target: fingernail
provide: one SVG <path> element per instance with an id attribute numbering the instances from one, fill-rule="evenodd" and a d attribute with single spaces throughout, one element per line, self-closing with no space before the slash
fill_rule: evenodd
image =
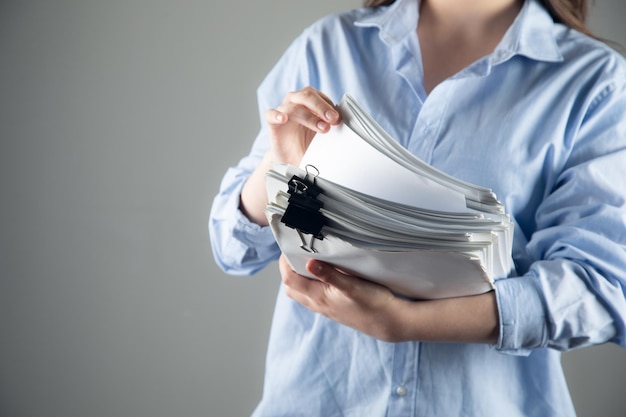
<path id="1" fill-rule="evenodd" d="M 284 119 L 284 115 L 281 113 L 277 113 L 276 116 L 276 120 L 280 122 L 282 122 Z"/>
<path id="2" fill-rule="evenodd" d="M 337 113 L 334 111 L 328 110 L 327 112 L 326 110 L 325 116 L 328 121 L 334 120 L 337 116 Z"/>
<path id="3" fill-rule="evenodd" d="M 318 129 L 323 130 L 324 130 L 328 128 L 328 124 L 326 122 L 322 121 L 318 121 L 317 124 Z"/>
<path id="4" fill-rule="evenodd" d="M 315 262 L 313 265 L 313 271 L 318 274 L 322 273 L 324 270 L 324 266 L 323 264 L 319 262 Z"/>

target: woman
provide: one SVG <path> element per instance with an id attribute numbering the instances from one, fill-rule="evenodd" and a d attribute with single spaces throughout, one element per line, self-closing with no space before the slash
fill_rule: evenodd
<path id="1" fill-rule="evenodd" d="M 227 172 L 212 209 L 209 227 L 216 261 L 226 272 L 251 275 L 278 257 L 283 285 L 278 297 L 268 352 L 264 394 L 254 416 L 575 416 L 560 364 L 560 351 L 607 342 L 626 345 L 626 184 L 626 101 L 626 66 L 621 56 L 589 36 L 584 26 L 586 1 L 490 0 L 399 0 L 367 3 L 365 8 L 327 17 L 311 26 L 292 44 L 258 89 L 259 105 L 264 123 L 249 155 Z M 410 301 L 397 298 L 385 288 L 346 274 L 318 261 L 306 266 L 320 281 L 307 279 L 290 271 L 266 225 L 264 176 L 273 161 L 297 164 L 313 136 L 342 121 L 333 106 L 346 91 L 355 97 L 392 136 L 421 159 L 456 177 L 494 190 L 515 222 L 513 257 L 517 271 L 508 277 L 497 277 L 494 291 L 476 296 L 425 301 Z"/>

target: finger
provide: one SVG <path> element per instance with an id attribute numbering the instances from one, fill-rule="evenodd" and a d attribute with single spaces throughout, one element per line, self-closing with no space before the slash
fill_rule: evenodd
<path id="1" fill-rule="evenodd" d="M 285 294 L 290 298 L 307 308 L 313 311 L 320 312 L 319 307 L 319 302 L 314 300 L 320 300 L 324 292 L 323 286 L 325 285 L 323 282 L 305 277 L 294 272 L 289 265 L 281 260 L 280 264 L 281 278 L 285 286 Z"/>
<path id="2" fill-rule="evenodd" d="M 280 259 L 279 264 L 279 269 L 283 283 L 289 288 L 302 293 L 308 293 L 314 290 L 316 285 L 322 284 L 321 282 L 303 276 L 293 271 L 283 254 Z"/>
<path id="3" fill-rule="evenodd" d="M 301 125 L 313 131 L 324 133 L 330 129 L 331 124 L 321 117 L 314 111 L 310 108 L 302 104 L 291 102 L 284 103 L 276 110 L 288 115 L 290 121 Z"/>
<path id="4" fill-rule="evenodd" d="M 320 91 L 316 90 L 318 94 L 322 97 L 331 108 L 326 107 L 324 110 L 324 118 L 328 123 L 332 125 L 337 124 L 341 121 L 341 116 L 332 100 L 326 95 Z"/>
<path id="5" fill-rule="evenodd" d="M 306 87 L 298 91 L 287 94 L 283 103 L 284 105 L 290 104 L 304 107 L 320 119 L 331 125 L 339 123 L 340 119 L 340 114 L 335 108 L 331 99 L 321 92 L 310 87 Z"/>
<path id="6" fill-rule="evenodd" d="M 300 125 L 314 132 L 325 133 L 330 129 L 330 124 L 323 120 L 322 120 L 316 115 L 312 113 L 307 109 L 301 106 L 291 103 L 288 105 L 282 105 L 280 109 L 268 109 L 265 113 L 265 120 L 269 127 L 275 129 L 285 124 L 289 121 Z"/>

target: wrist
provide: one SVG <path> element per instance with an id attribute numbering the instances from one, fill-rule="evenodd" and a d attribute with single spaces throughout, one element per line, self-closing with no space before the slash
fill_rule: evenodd
<path id="1" fill-rule="evenodd" d="M 244 215 L 253 222 L 262 226 L 267 226 L 268 222 L 265 216 L 265 208 L 268 202 L 265 179 L 266 174 L 271 167 L 272 162 L 269 150 L 264 156 L 261 161 L 245 182 L 241 191 L 239 203 L 239 208 Z"/>

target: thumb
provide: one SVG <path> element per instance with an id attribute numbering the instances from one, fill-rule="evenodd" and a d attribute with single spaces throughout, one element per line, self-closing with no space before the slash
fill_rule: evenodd
<path id="1" fill-rule="evenodd" d="M 285 124 L 288 120 L 288 116 L 287 114 L 275 109 L 268 109 L 265 113 L 265 120 L 270 127 L 277 125 L 281 125 Z"/>
<path id="2" fill-rule="evenodd" d="M 351 286 L 351 281 L 348 276 L 337 269 L 333 265 L 314 259 L 310 259 L 307 263 L 306 267 L 307 271 L 326 284 L 333 286 L 341 290 L 348 290 Z"/>

